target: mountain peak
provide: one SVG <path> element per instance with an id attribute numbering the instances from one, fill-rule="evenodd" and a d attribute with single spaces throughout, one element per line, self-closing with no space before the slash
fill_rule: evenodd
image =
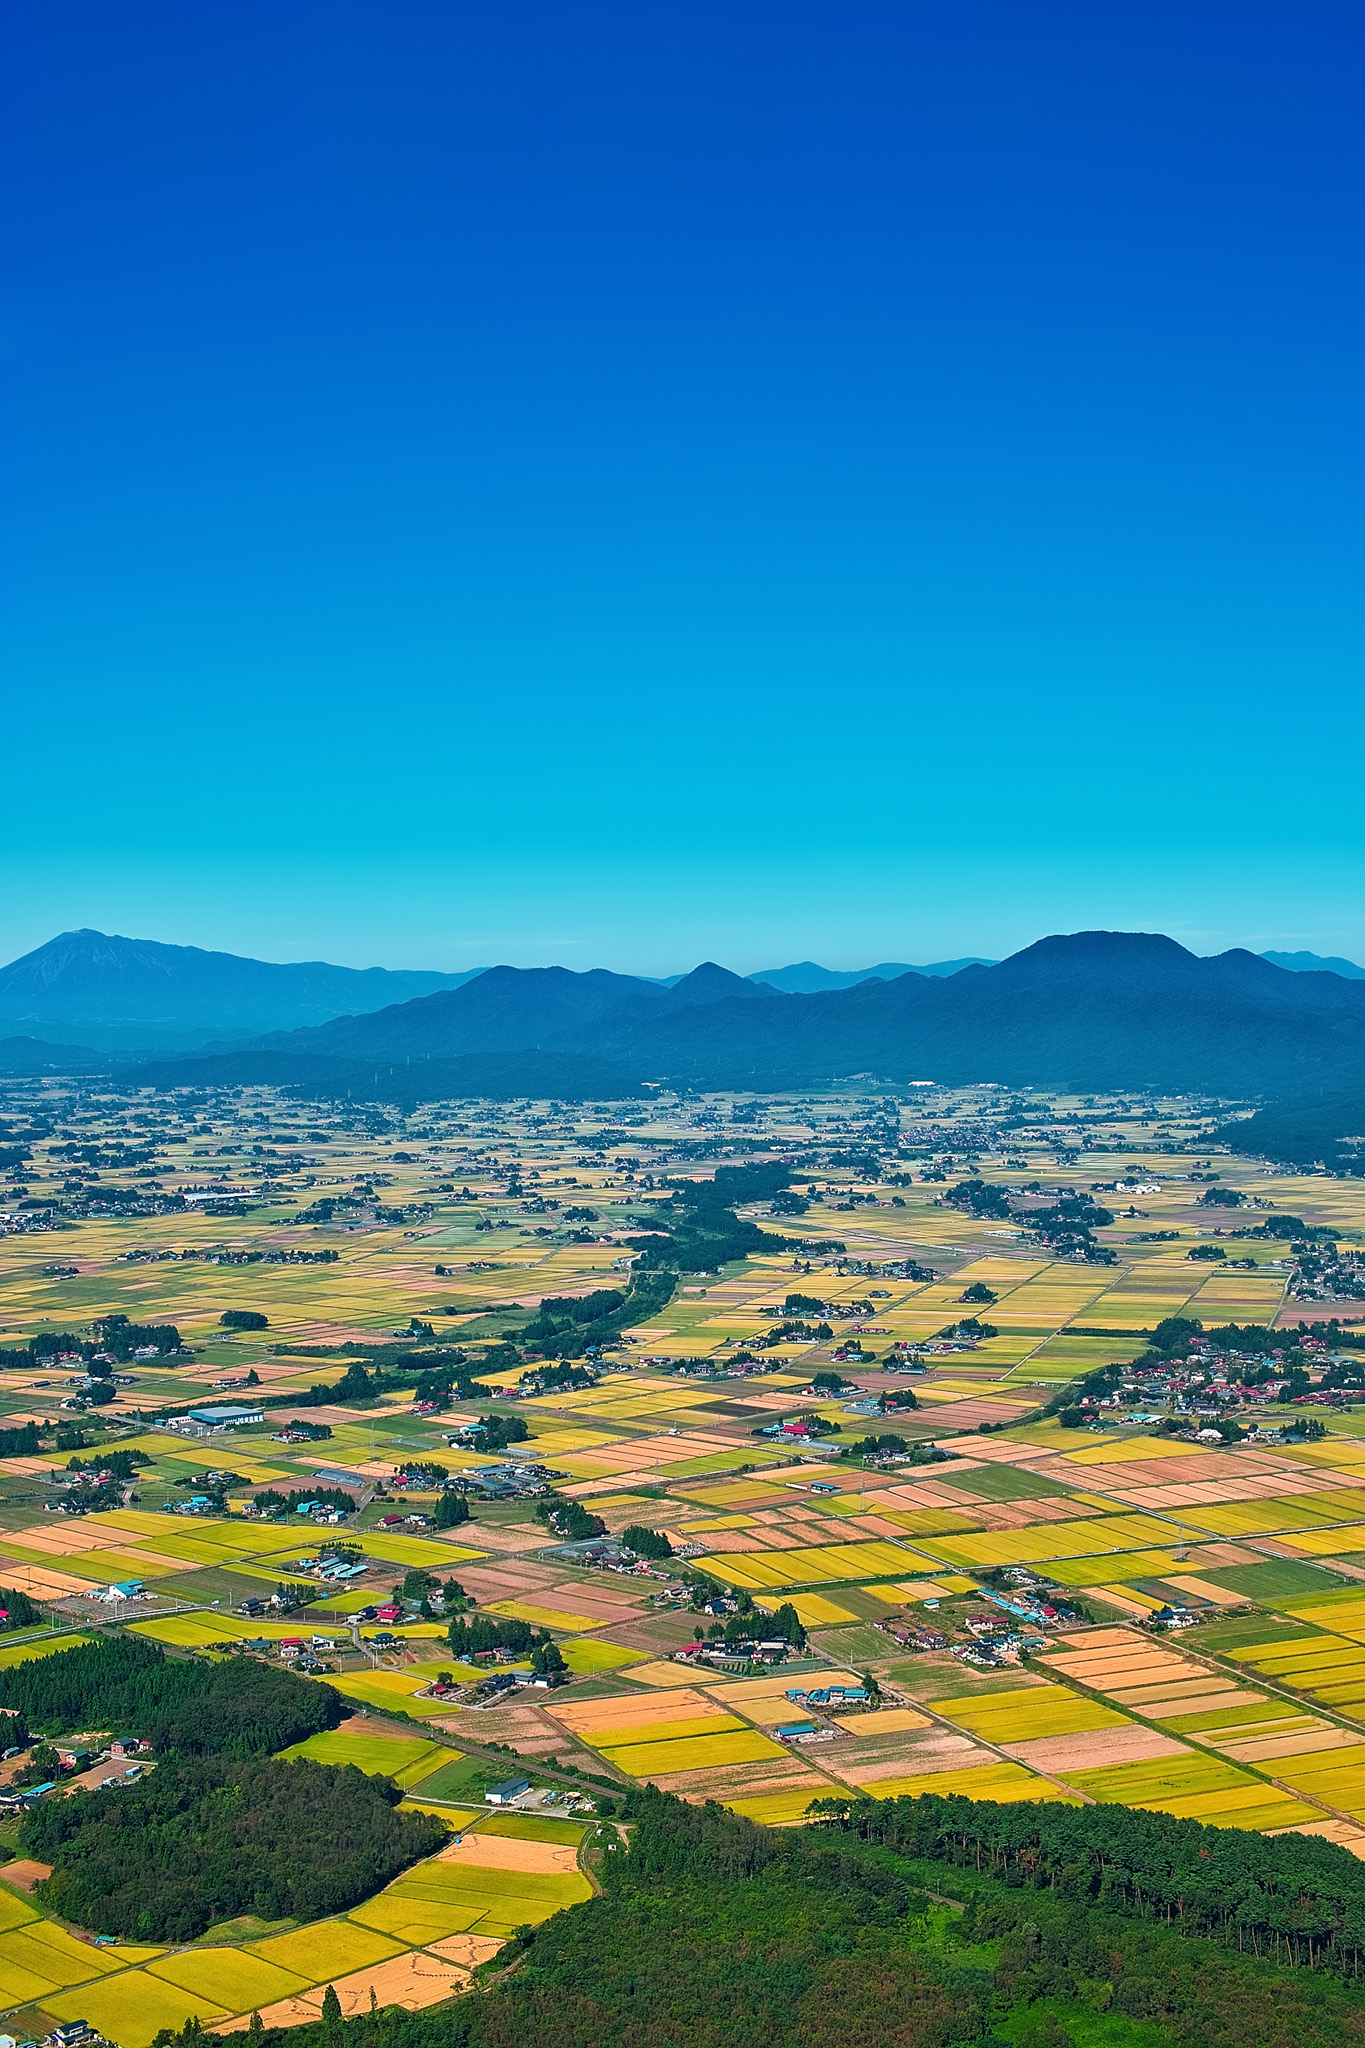
<path id="1" fill-rule="evenodd" d="M 711 961 L 704 961 L 673 985 L 664 1000 L 671 1009 L 710 1003 L 734 997 L 767 998 L 773 993 L 769 988 L 751 981 Z"/>

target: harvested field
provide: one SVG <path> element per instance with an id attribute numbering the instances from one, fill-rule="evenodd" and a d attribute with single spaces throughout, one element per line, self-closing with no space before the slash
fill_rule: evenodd
<path id="1" fill-rule="evenodd" d="M 396 2006 L 409 2011 L 422 2010 L 454 1995 L 467 1982 L 470 1967 L 427 1951 L 411 1951 L 393 1960 L 332 1981 L 344 2018 L 370 2012 L 372 1995 L 376 2006 Z M 325 1984 L 315 1991 L 261 2009 L 262 2022 L 268 2027 L 287 2027 L 320 2021 Z M 249 2012 L 216 2031 L 227 2033 L 245 2032 L 251 2023 Z M 496 1944 L 489 1944 L 489 1953 L 495 1952 Z"/>
<path id="2" fill-rule="evenodd" d="M 852 1782 L 866 1782 L 904 1774 L 908 1771 L 926 1775 L 1001 1761 L 994 1753 L 964 1736 L 938 1734 L 918 1742 L 908 1743 L 895 1754 L 877 1755 L 832 1745 L 821 1754 L 821 1768 Z"/>
<path id="3" fill-rule="evenodd" d="M 1259 1708 L 1264 1702 L 1264 1695 L 1249 1691 L 1233 1688 L 1213 1691 L 1195 1690 L 1174 1696 L 1144 1709 L 1147 1718 L 1174 1725 L 1179 1722 L 1181 1731 L 1208 1718 L 1213 1719 L 1226 1718 L 1236 1711 Z"/>
<path id="4" fill-rule="evenodd" d="M 567 1874 L 577 1870 L 577 1854 L 574 1846 L 479 1832 L 464 1833 L 459 1842 L 447 1845 L 434 1860 L 506 1870 Z"/>
<path id="5" fill-rule="evenodd" d="M 650 1696 L 631 1695 L 549 1705 L 545 1711 L 573 1732 L 586 1737 L 611 1730 L 688 1720 L 711 1718 L 728 1719 L 724 1709 L 700 1691 L 694 1691 L 689 1684 L 667 1699 Z"/>
<path id="6" fill-rule="evenodd" d="M 800 1758 L 793 1757 L 786 1768 L 773 1762 L 735 1766 L 652 1777 L 651 1781 L 661 1790 L 697 1802 L 713 1798 L 728 1804 L 735 1799 L 779 1790 L 786 1794 L 805 1788 L 807 1798 L 836 1792 L 839 1788 Z"/>
<path id="7" fill-rule="evenodd" d="M 983 1763 L 976 1769 L 946 1770 L 940 1773 L 873 1780 L 863 1773 L 840 1773 L 876 1798 L 894 1798 L 931 1792 L 941 1796 L 959 1795 L 974 1799 L 1002 1802 L 1063 1799 L 1068 1796 L 1016 1763 L 1002 1763 L 983 1754 Z"/>
<path id="8" fill-rule="evenodd" d="M 1036 1771 L 1065 1778 L 1074 1773 L 1188 1753 L 1187 1747 L 1158 1732 L 1130 1724 L 1127 1730 L 1047 1737 L 1019 1742 L 1002 1741 L 996 1744 L 1012 1757 Z"/>
<path id="9" fill-rule="evenodd" d="M 852 1671 L 835 1669 L 799 1678 L 770 1677 L 719 1682 L 708 1682 L 705 1689 L 715 1700 L 734 1705 L 741 1711 L 753 1715 L 758 1704 L 781 1701 L 783 1714 L 789 1718 L 795 1713 L 796 1703 L 786 1701 L 787 1690 L 812 1685 L 852 1685 L 862 1682 Z"/>
<path id="10" fill-rule="evenodd" d="M 685 1666 L 660 1659 L 652 1662 L 633 1666 L 628 1675 L 633 1684 L 645 1684 L 662 1689 L 692 1686 L 696 1681 L 696 1673 L 688 1670 Z"/>

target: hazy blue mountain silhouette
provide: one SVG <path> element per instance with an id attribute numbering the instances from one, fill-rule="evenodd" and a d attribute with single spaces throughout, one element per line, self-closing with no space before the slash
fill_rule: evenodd
<path id="1" fill-rule="evenodd" d="M 384 1004 L 457 986 L 483 970 L 455 975 L 419 971 L 345 968 L 321 962 L 283 964 L 84 929 L 62 934 L 0 970 L 0 1030 L 20 1027 L 24 1033 L 74 1027 L 103 1047 L 170 1044 L 304 1027 L 343 1013 L 375 1009 Z"/>
<path id="2" fill-rule="evenodd" d="M 1259 957 L 1292 972 L 1330 972 L 1349 979 L 1365 979 L 1365 968 L 1347 959 L 1335 956 L 1320 956 L 1308 951 L 1289 952 L 1262 952 Z"/>
<path id="3" fill-rule="evenodd" d="M 767 985 L 784 993 L 813 993 L 849 987 L 874 979 L 887 980 L 896 979 L 907 973 L 938 977 L 951 975 L 970 965 L 994 965 L 993 961 L 977 956 L 922 965 L 885 962 L 863 970 L 840 971 L 827 969 L 810 960 L 771 970 L 763 970 L 747 977 L 751 981 Z"/>
<path id="4" fill-rule="evenodd" d="M 1009 1083 L 1275 1095 L 1314 1085 L 1349 1085 L 1365 1068 L 1365 984 L 1331 974 L 1289 972 L 1241 949 L 1204 960 L 1163 935 L 1089 932 L 1047 938 L 992 966 L 967 966 L 948 978 L 917 974 L 816 994 L 764 993 L 709 963 L 671 988 L 597 970 L 495 968 L 460 988 L 270 1041 L 275 1050 L 394 1062 L 540 1049 L 604 1061 L 641 1079 L 671 1079 L 695 1085 L 782 1088 L 865 1074 L 896 1082 L 930 1078 L 956 1084 L 991 1079 Z"/>

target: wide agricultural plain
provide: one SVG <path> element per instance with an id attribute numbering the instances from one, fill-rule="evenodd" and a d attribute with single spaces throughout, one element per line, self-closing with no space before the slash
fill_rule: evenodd
<path id="1" fill-rule="evenodd" d="M 278 1655 L 297 1637 L 356 1712 L 305 1752 L 387 1775 L 451 1825 L 447 1848 L 344 1917 L 311 1926 L 232 1923 L 179 1950 L 104 1946 L 43 1914 L 23 1862 L 0 1867 L 0 2011 L 14 2034 L 82 2016 L 128 2048 L 193 2015 L 217 2032 L 317 2019 L 329 1983 L 347 2012 L 448 2000 L 511 1933 L 592 1892 L 597 1799 L 645 1782 L 781 1825 L 800 1824 L 814 1799 L 956 1791 L 975 1798 L 1120 1802 L 1252 1830 L 1313 1832 L 1365 1853 L 1365 1406 L 1315 1407 L 1323 1435 L 1279 1441 L 1296 1411 L 1267 1407 L 1256 1442 L 1205 1445 L 1139 1401 L 1079 1428 L 1044 1412 L 1080 1374 L 1136 1358 L 1163 1317 L 1275 1327 L 1365 1315 L 1365 1302 L 1319 1297 L 1275 1214 L 1334 1231 L 1340 1254 L 1365 1241 L 1365 1185 L 1234 1156 L 1210 1138 L 1226 1115 L 1215 1103 L 924 1088 L 768 1099 L 664 1096 L 644 1104 L 437 1104 L 406 1116 L 249 1092 L 130 1098 L 83 1080 L 9 1085 L 0 1143 L 23 1149 L 0 1196 L 0 1349 L 118 1316 L 180 1331 L 181 1355 L 130 1360 L 110 1403 L 85 1407 L 74 1364 L 0 1371 L 0 1429 L 80 1430 L 86 1459 L 120 1448 L 146 1460 L 106 1508 L 59 1514 L 68 1452 L 0 1458 L 0 1585 L 27 1592 L 50 1620 L 2 1639 L 0 1663 L 51 1654 L 97 1629 L 133 1629 L 183 1656 Z M 740 1212 L 791 1244 L 680 1278 L 671 1299 L 594 1362 L 593 1384 L 536 1394 L 516 1339 L 542 1301 L 622 1288 L 674 1182 L 773 1160 L 790 1164 L 801 1206 Z M 425 1575 L 492 1614 L 550 1632 L 568 1665 L 568 1683 L 477 1703 L 478 1671 L 453 1662 L 439 1610 L 382 1625 L 358 1615 Z M 676 1557 L 644 1573 L 566 1559 L 528 1497 L 485 1499 L 470 1481 L 471 1519 L 440 1533 L 431 1463 L 452 1476 L 533 1461 L 616 1534 L 635 1523 L 666 1532 Z M 1096 1188 L 1115 1219 L 1094 1234 L 1114 1262 L 1056 1256 L 1016 1219 L 977 1217 L 943 1197 L 971 1177 L 1037 1192 Z M 697 1575 L 766 1614 L 789 1602 L 809 1634 L 804 1651 L 773 1670 L 678 1662 L 712 1617 L 696 1613 Z M 984 1668 L 965 1659 L 987 1572 L 1028 1569 L 1080 1614 L 1028 1653 Z M 423 1414 L 400 1383 L 365 1401 L 326 1397 L 354 1359 L 380 1366 L 456 1346 L 488 1395 Z M 239 1611 L 293 1583 L 326 1540 L 354 1544 L 366 1568 L 348 1588 L 273 1617 Z M 265 1488 L 345 1490 L 356 1505 L 343 1528 L 254 1520 L 243 1509 Z M 935 1462 L 866 1463 L 847 1447 L 886 1430 L 944 1453 Z M 479 1414 L 521 1419 L 528 1437 L 502 1452 L 451 1442 Z M 188 1410 L 265 1401 L 262 1422 L 186 1435 Z M 830 1335 L 769 1342 L 793 1292 Z M 514 1769 L 532 1781 L 532 1807 L 501 1814 L 482 1795 Z M 175 1515 L 210 1472 L 231 1473 L 218 1512 Z M 803 1694 L 862 1686 L 871 1702 L 806 1707 Z M 295 1416 L 331 1431 L 319 1441 L 280 1441 Z M 1148 1618 L 1176 1606 L 1193 1625 L 1157 1634 Z M 439 1673 L 469 1684 L 457 1703 L 429 1694 Z M 1234 1213 L 1203 1200 L 1214 1185 L 1245 1197 Z M 810 1392 L 820 1372 L 843 1375 L 842 1392 Z M 994 1335 L 945 1335 L 974 1314 Z M 912 1648 L 911 1629 L 941 1634 L 943 1647 Z"/>

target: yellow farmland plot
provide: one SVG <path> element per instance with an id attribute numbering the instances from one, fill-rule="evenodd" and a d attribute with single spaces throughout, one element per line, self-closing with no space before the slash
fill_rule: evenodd
<path id="1" fill-rule="evenodd" d="M 1345 1710 L 1365 1702 L 1365 1646 L 1342 1637 L 1324 1635 L 1291 1645 L 1261 1645 L 1227 1653 L 1230 1657 L 1262 1673 L 1273 1682 L 1301 1691 L 1328 1704 Z"/>
<path id="2" fill-rule="evenodd" d="M 419 1537 L 365 1531 L 363 1538 L 365 1553 L 379 1560 L 438 1569 L 455 1562 L 474 1560 L 485 1555 L 479 1551 L 437 1538 L 426 1539 Z"/>
<path id="3" fill-rule="evenodd" d="M 1361 1513 L 1362 1500 L 1356 1489 L 1306 1496 L 1289 1494 L 1276 1499 L 1237 1503 L 1224 1506 L 1200 1506 L 1180 1510 L 1181 1520 L 1218 1535 L 1269 1535 L 1288 1530 L 1321 1529 L 1331 1522 L 1344 1522 Z M 1344 1550 L 1352 1547 L 1349 1537 L 1340 1545 Z"/>
<path id="4" fill-rule="evenodd" d="M 203 1949 L 189 1949 L 147 1965 L 148 1974 L 183 1991 L 194 1993 L 233 2013 L 264 2006 L 291 1996 L 309 1987 L 311 1980 L 241 1949 L 218 1947 Z"/>
<path id="5" fill-rule="evenodd" d="M 1045 1525 L 1028 1529 L 1004 1530 L 944 1539 L 916 1539 L 915 1548 L 946 1563 L 983 1567 L 1129 1551 L 1171 1539 L 1171 1524 L 1143 1514 L 1126 1514 L 1060 1525 Z"/>
<path id="6" fill-rule="evenodd" d="M 1285 1534 L 1284 1541 L 1289 1548 L 1312 1556 L 1334 1556 L 1365 1549 L 1365 1523 L 1355 1523 L 1343 1526 L 1314 1529 Z"/>
<path id="7" fill-rule="evenodd" d="M 1269 1675 L 1286 1677 L 1292 1684 L 1295 1673 L 1330 1669 L 1365 1659 L 1365 1647 L 1348 1637 L 1326 1633 L 1285 1643 L 1272 1641 L 1229 1650 L 1225 1653 L 1229 1660 L 1250 1666 Z"/>
<path id="8" fill-rule="evenodd" d="M 808 1628 L 836 1625 L 857 1619 L 852 1612 L 823 1595 L 797 1592 L 791 1595 L 787 1603 L 793 1607 L 803 1625 Z"/>
<path id="9" fill-rule="evenodd" d="M 891 1522 L 909 1537 L 947 1535 L 981 1529 L 981 1519 L 979 1514 L 942 1509 L 907 1510 L 879 1505 L 876 1511 L 882 1520 Z M 849 1512 L 855 1511 L 851 1505 Z"/>
<path id="10" fill-rule="evenodd" d="M 38 1910 L 26 1900 L 15 1897 L 12 1893 L 0 1890 L 0 1933 L 40 1918 Z"/>
<path id="11" fill-rule="evenodd" d="M 761 1824 L 772 1826 L 789 1825 L 805 1819 L 808 1808 L 813 1800 L 830 1794 L 831 1787 L 807 1786 L 794 1791 L 761 1794 L 750 1798 L 729 1799 L 723 1802 L 730 1810 Z"/>
<path id="12" fill-rule="evenodd" d="M 591 1731 L 579 1729 L 580 1739 L 590 1746 L 606 1752 L 622 1746 L 622 1737 L 628 1735 L 629 1745 L 634 1746 L 704 1735 L 717 1735 L 743 1729 L 746 1724 L 730 1714 L 713 1711 L 701 1716 L 623 1724 Z"/>
<path id="13" fill-rule="evenodd" d="M 1170 1550 L 1144 1550 L 1124 1553 L 1117 1561 L 1112 1553 L 1094 1557 L 1054 1561 L 1048 1575 L 1062 1585 L 1077 1588 L 1106 1585 L 1114 1581 L 1117 1569 L 1129 1578 L 1159 1576 L 1181 1569 L 1180 1562 Z"/>
<path id="14" fill-rule="evenodd" d="M 883 1577 L 905 1573 L 909 1561 L 905 1551 L 887 1540 L 796 1549 L 766 1553 L 744 1552 L 737 1557 L 726 1555 L 723 1576 L 732 1583 L 752 1589 L 778 1586 L 843 1582 L 865 1577 Z"/>
<path id="15" fill-rule="evenodd" d="M 132 1624 L 129 1630 L 157 1641 L 183 1648 L 223 1647 L 230 1641 L 235 1639 L 208 1619 L 195 1615 L 166 1617 Z"/>
<path id="16" fill-rule="evenodd" d="M 0 1970 L 11 1973 L 24 1972 L 37 1978 L 50 1987 L 81 1985 L 108 1972 L 112 1965 L 100 1952 L 77 1940 L 53 1922 L 37 1919 L 0 1936 Z"/>
<path id="17" fill-rule="evenodd" d="M 111 1540 L 138 1538 L 136 1547 L 157 1547 L 159 1540 L 186 1539 L 236 1551 L 241 1556 L 285 1551 L 291 1539 L 290 1529 L 259 1522 L 249 1522 L 239 1515 L 220 1521 L 156 1514 L 136 1509 L 116 1509 L 87 1516 L 87 1528 L 106 1528 L 116 1533 Z"/>
<path id="18" fill-rule="evenodd" d="M 1018 1763 L 1002 1762 L 964 1769 L 879 1780 L 858 1787 L 860 1795 L 883 1799 L 930 1794 L 947 1797 L 954 1795 L 991 1802 L 1038 1801 L 1068 1801 L 1068 1795 Z"/>
<path id="19" fill-rule="evenodd" d="M 438 1668 L 448 1670 L 460 1682 L 471 1681 L 482 1674 L 475 1668 L 453 1661 L 441 1667 L 432 1665 L 334 1675 L 327 1682 L 348 1698 L 381 1708 L 399 1708 L 418 1719 L 448 1717 L 455 1710 L 448 1701 L 415 1697 L 436 1675 Z"/>
<path id="20" fill-rule="evenodd" d="M 581 1632 L 605 1625 L 604 1618 L 575 1614 L 514 1599 L 507 1599 L 487 1603 L 482 1611 L 508 1619 L 522 1620 L 541 1627 Z"/>
<path id="21" fill-rule="evenodd" d="M 90 1638 L 72 1633 L 39 1638 L 21 1644 L 0 1648 L 0 1668 L 30 1661 L 78 1647 Z"/>
<path id="22" fill-rule="evenodd" d="M 164 2028 L 180 2028 L 192 2016 L 208 2023 L 228 2017 L 224 2008 L 207 1998 L 164 1982 L 140 1969 L 109 1976 L 101 1983 L 42 1997 L 42 2008 L 58 2019 L 82 2018 L 123 2048 L 147 2048 Z"/>
<path id="23" fill-rule="evenodd" d="M 1365 1594 L 1354 1592 L 1334 1597 L 1330 1600 L 1312 1599 L 1286 1606 L 1285 1611 L 1298 1621 L 1337 1631 L 1350 1637 L 1358 1631 L 1365 1636 Z"/>
<path id="24" fill-rule="evenodd" d="M 245 1952 L 298 1975 L 311 1984 L 326 1983 L 401 1953 L 402 1944 L 349 1919 L 332 1919 L 248 1945 Z"/>
<path id="25" fill-rule="evenodd" d="M 1091 1446 L 1064 1453 L 1068 1465 L 1104 1465 L 1143 1461 L 1155 1458 L 1180 1458 L 1207 1456 L 1198 1446 L 1161 1438 L 1135 1437 Z"/>
<path id="26" fill-rule="evenodd" d="M 657 1775 L 763 1760 L 788 1754 L 781 1746 L 754 1730 L 742 1729 L 731 1733 L 631 1744 L 601 1751 L 614 1766 L 631 1776 L 649 1779 Z"/>
<path id="27" fill-rule="evenodd" d="M 1120 1804 L 1166 1812 L 1182 1817 L 1215 1819 L 1218 1825 L 1263 1828 L 1293 1825 L 1296 1820 L 1315 1818 L 1313 1811 L 1267 1783 L 1218 1759 L 1191 1754 L 1068 1774 L 1070 1781 L 1098 1802 Z"/>
<path id="28" fill-rule="evenodd" d="M 645 1661 L 647 1653 L 622 1647 L 607 1641 L 589 1639 L 562 1642 L 559 1646 L 567 1667 L 577 1675 L 591 1675 L 616 1670 L 632 1664 Z"/>
<path id="29" fill-rule="evenodd" d="M 933 1713 L 993 1742 L 1024 1742 L 1037 1738 L 1086 1732 L 1105 1728 L 1132 1727 L 1129 1717 L 1058 1685 L 1044 1684 L 1034 1688 L 962 1699 L 926 1702 Z"/>
<path id="30" fill-rule="evenodd" d="M 348 1735 L 343 1729 L 316 1734 L 280 1753 L 286 1761 L 301 1757 L 336 1766 L 352 1764 L 368 1774 L 392 1777 L 400 1786 L 408 1787 L 433 1774 L 437 1767 L 458 1757 L 458 1750 L 419 1738 L 396 1738 Z"/>

